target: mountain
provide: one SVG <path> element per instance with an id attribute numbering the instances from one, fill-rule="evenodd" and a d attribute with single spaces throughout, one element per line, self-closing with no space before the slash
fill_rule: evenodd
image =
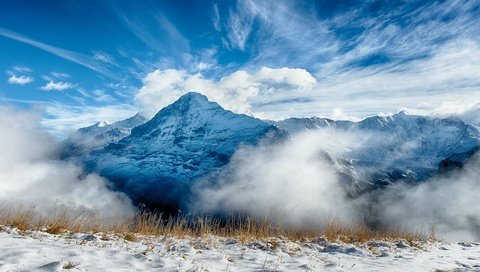
<path id="1" fill-rule="evenodd" d="M 227 164 L 230 158 L 237 149 L 242 146 L 256 145 L 263 139 L 268 138 L 269 142 L 286 139 L 288 135 L 274 126 L 258 119 L 226 110 L 216 103 L 210 101 L 203 95 L 196 93 L 188 93 L 181 97 L 177 101 L 161 110 L 149 121 L 134 128 L 129 135 L 116 143 L 112 143 L 101 149 L 95 150 L 82 158 L 89 171 L 95 171 L 112 181 L 116 188 L 127 193 L 137 202 L 147 203 L 149 207 L 169 207 L 173 210 L 178 208 L 177 204 L 193 181 L 206 175 Z"/>
<path id="2" fill-rule="evenodd" d="M 91 126 L 82 128 L 79 129 L 69 136 L 69 138 L 62 143 L 63 147 L 61 156 L 64 158 L 68 157 L 84 155 L 96 149 L 102 148 L 108 144 L 117 142 L 130 134 L 132 129 L 137 126 L 146 122 L 146 118 L 139 114 L 130 117 L 130 118 L 110 124 L 105 121 L 99 122 Z"/>
<path id="3" fill-rule="evenodd" d="M 368 176 L 367 181 L 379 185 L 384 185 L 401 179 L 414 182 L 422 181 L 445 170 L 445 167 L 460 166 L 480 147 L 480 133 L 476 127 L 465 123 L 461 120 L 456 118 L 435 118 L 424 116 L 409 115 L 403 112 L 388 116 L 375 116 L 367 118 L 359 122 L 339 121 L 323 118 L 293 118 L 275 122 L 276 126 L 294 135 L 303 132 L 326 128 L 334 129 L 338 132 L 357 135 L 362 143 L 362 147 L 347 152 L 342 160 L 349 168 L 353 168 Z"/>
<path id="4" fill-rule="evenodd" d="M 399 180 L 416 183 L 463 165 L 480 147 L 480 134 L 477 128 L 455 118 L 438 118 L 410 115 L 403 112 L 388 116 L 373 116 L 358 122 L 333 120 L 324 118 L 292 118 L 277 122 L 267 122 L 251 117 L 230 112 L 199 93 L 188 93 L 160 111 L 149 122 L 139 115 L 110 125 L 104 122 L 80 129 L 66 141 L 64 152 L 66 158 L 81 162 L 89 172 L 96 172 L 112 181 L 112 186 L 126 193 L 137 203 L 145 203 L 148 207 L 174 212 L 179 209 L 179 205 L 188 198 L 190 187 L 197 180 L 207 178 L 225 167 L 234 153 L 243 146 L 255 146 L 261 141 L 272 144 L 285 140 L 302 132 L 310 132 L 321 129 L 330 129 L 336 132 L 355 135 L 360 146 L 346 152 L 339 157 L 326 153 L 322 154 L 335 167 L 350 195 L 354 195 L 388 185 Z"/>
<path id="5" fill-rule="evenodd" d="M 270 122 L 275 125 L 279 128 L 286 131 L 292 135 L 308 131 L 313 131 L 320 128 L 345 129 L 350 128 L 354 123 L 350 121 L 337 121 L 330 119 L 326 118 L 314 117 L 309 117 L 305 118 L 291 118 L 276 122 Z"/>
<path id="6" fill-rule="evenodd" d="M 477 102 L 475 105 L 470 107 L 471 108 L 467 110 L 462 113 L 456 115 L 460 118 L 466 122 L 475 126 L 478 128 L 480 128 L 480 102 Z"/>

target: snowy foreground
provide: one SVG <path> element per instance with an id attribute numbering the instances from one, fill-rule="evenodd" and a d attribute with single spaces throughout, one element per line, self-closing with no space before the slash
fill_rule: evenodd
<path id="1" fill-rule="evenodd" d="M 90 234 L 54 235 L 37 231 L 21 233 L 15 229 L 4 227 L 0 234 L 0 271 L 62 271 L 66 269 L 73 271 L 480 271 L 480 243 L 449 243 L 437 242 L 410 246 L 406 241 L 390 242 L 370 242 L 360 246 L 345 244 L 330 243 L 321 238 L 295 243 L 275 238 L 242 243 L 236 240 L 216 237 L 192 238 L 146 237 L 137 237 L 135 242 L 129 241 L 115 235 Z"/>

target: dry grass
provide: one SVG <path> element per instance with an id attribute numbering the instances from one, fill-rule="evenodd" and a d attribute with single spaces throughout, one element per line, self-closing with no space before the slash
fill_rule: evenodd
<path id="1" fill-rule="evenodd" d="M 137 239 L 135 235 L 136 234 L 130 233 L 126 233 L 123 238 L 124 238 L 124 240 L 128 241 L 133 242 L 137 241 Z"/>
<path id="2" fill-rule="evenodd" d="M 104 219 L 89 213 L 63 207 L 58 207 L 46 216 L 41 216 L 37 214 L 34 208 L 26 209 L 22 207 L 8 207 L 0 209 L 0 225 L 6 225 L 15 227 L 22 231 L 29 230 L 39 230 L 54 234 L 60 234 L 69 232 L 106 233 L 113 233 L 118 234 L 126 240 L 131 241 L 136 241 L 138 235 L 185 237 L 202 237 L 211 235 L 216 236 L 234 238 L 242 242 L 275 237 L 280 237 L 295 241 L 303 240 L 322 236 L 331 241 L 339 241 L 349 243 L 362 243 L 373 240 L 405 240 L 414 245 L 418 241 L 434 238 L 434 232 L 428 235 L 421 231 L 412 232 L 405 229 L 382 229 L 374 230 L 361 223 L 355 224 L 347 224 L 336 218 L 328 219 L 317 226 L 311 226 L 307 229 L 277 224 L 266 218 L 262 219 L 256 219 L 241 217 L 232 217 L 228 219 L 211 218 L 206 216 L 193 218 L 185 216 L 164 219 L 161 214 L 146 212 L 139 212 L 126 218 L 112 218 L 106 223 Z"/>
<path id="3" fill-rule="evenodd" d="M 63 269 L 72 269 L 78 266 L 78 265 L 77 263 L 69 262 L 63 265 Z"/>
<path id="4" fill-rule="evenodd" d="M 405 240 L 411 243 L 422 240 L 430 239 L 434 239 L 434 235 L 428 236 L 420 228 L 415 231 L 408 230 L 407 228 L 399 228 L 401 227 L 384 229 L 373 229 L 361 223 L 351 224 L 346 224 L 337 218 L 334 218 L 326 222 L 323 232 L 323 236 L 328 240 L 333 241 L 337 240 L 347 243 L 362 243 L 374 240 Z"/>

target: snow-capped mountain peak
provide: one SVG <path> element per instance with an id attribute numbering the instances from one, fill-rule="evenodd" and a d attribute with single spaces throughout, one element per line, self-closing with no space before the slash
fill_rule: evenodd
<path id="1" fill-rule="evenodd" d="M 104 120 L 102 121 L 97 123 L 97 127 L 102 128 L 100 127 L 105 127 L 109 125 L 110 125 L 110 123 Z"/>
<path id="2" fill-rule="evenodd" d="M 112 123 L 105 121 L 98 122 L 94 125 L 78 129 L 77 131 L 70 135 L 68 139 L 63 142 L 63 151 L 61 156 L 65 158 L 69 157 L 82 155 L 88 153 L 93 150 L 106 146 L 107 144 L 117 142 L 130 134 L 132 129 L 133 128 L 145 122 L 145 118 L 139 114 L 136 115 L 127 119 Z"/>
<path id="3" fill-rule="evenodd" d="M 267 138 L 273 141 L 288 138 L 286 133 L 268 123 L 258 119 L 226 110 L 216 103 L 209 101 L 206 96 L 196 93 L 187 93 L 172 104 L 162 109 L 149 121 L 132 129 L 131 134 L 117 142 L 95 151 L 83 158 L 89 170 L 98 172 L 111 180 L 118 186 L 122 188 L 135 200 L 165 207 L 172 203 L 177 203 L 182 196 L 179 195 L 180 191 L 195 180 L 224 166 L 240 146 L 256 145 L 263 139 Z"/>

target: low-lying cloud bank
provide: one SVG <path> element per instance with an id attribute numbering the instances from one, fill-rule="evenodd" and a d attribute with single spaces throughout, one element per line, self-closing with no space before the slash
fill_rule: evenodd
<path id="1" fill-rule="evenodd" d="M 194 188 L 195 196 L 192 206 L 197 212 L 220 213 L 241 213 L 260 218 L 268 217 L 282 223 L 298 226 L 307 226 L 311 224 L 321 224 L 328 218 L 337 217 L 348 223 L 372 222 L 389 227 L 402 227 L 415 231 L 421 229 L 427 232 L 433 227 L 440 238 L 462 240 L 480 240 L 480 205 L 478 205 L 478 188 L 480 188 L 480 160 L 474 159 L 462 169 L 452 172 L 448 175 L 434 178 L 416 186 L 408 186 L 400 182 L 395 186 L 354 198 L 348 197 L 345 190 L 348 186 L 338 173 L 342 168 L 334 158 L 341 158 L 346 151 L 360 149 L 364 150 L 372 136 L 348 134 L 325 130 L 296 137 L 293 141 L 274 148 L 264 146 L 256 149 L 244 149 L 236 153 L 225 171 Z"/>
<path id="2" fill-rule="evenodd" d="M 108 182 L 99 176 L 94 174 L 85 175 L 80 167 L 68 162 L 62 161 L 56 159 L 58 145 L 53 138 L 41 130 L 39 114 L 29 111 L 0 106 L 0 126 L 3 130 L 0 134 L 0 203 L 4 206 L 14 206 L 35 207 L 36 211 L 45 214 L 59 206 L 63 206 L 93 212 L 106 219 L 113 217 L 124 216 L 133 211 L 130 201 L 124 194 L 111 191 L 107 186 Z"/>
<path id="3" fill-rule="evenodd" d="M 420 226 L 433 226 L 441 238 L 452 240 L 474 240 L 478 241 L 480 238 L 480 210 L 478 190 L 480 187 L 480 160 L 478 155 L 465 165 L 463 169 L 452 172 L 445 176 L 436 177 L 416 186 L 408 186 L 404 184 L 399 184 L 388 189 L 381 193 L 376 210 L 381 221 L 393 225 L 403 225 L 408 224 L 408 227 L 413 228 Z"/>
<path id="4" fill-rule="evenodd" d="M 289 224 L 301 226 L 308 224 L 314 224 L 331 216 L 337 216 L 344 219 L 354 218 L 354 208 L 339 183 L 338 177 L 324 150 L 340 152 L 347 147 L 348 138 L 338 138 L 333 141 L 328 141 L 333 132 L 326 133 L 306 134 L 293 141 L 280 146 L 271 147 L 265 146 L 254 149 L 245 149 L 237 152 L 232 159 L 226 170 L 214 179 L 215 186 L 206 186 L 202 184 L 198 187 L 199 203 L 195 203 L 197 209 L 210 212 L 237 213 L 245 213 L 257 217 L 268 217 Z"/>

